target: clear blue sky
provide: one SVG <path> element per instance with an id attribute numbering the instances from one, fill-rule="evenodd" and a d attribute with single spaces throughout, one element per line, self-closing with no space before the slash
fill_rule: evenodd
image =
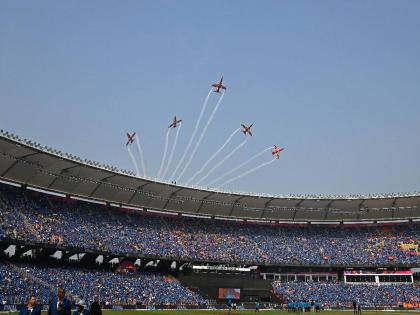
<path id="1" fill-rule="evenodd" d="M 214 173 L 218 176 L 270 145 L 276 144 L 287 147 L 280 160 L 225 187 L 233 190 L 274 193 L 362 193 L 412 191 L 420 188 L 420 1 L 95 1 L 4 1 L 0 1 L 0 127 L 26 138 L 90 159 L 128 169 L 133 168 L 125 147 L 125 131 L 136 131 L 140 135 L 149 174 L 156 174 L 162 155 L 166 129 L 175 114 L 184 120 L 175 157 L 177 162 L 188 141 L 210 85 L 223 74 L 228 89 L 219 110 L 184 179 L 188 179 L 241 123 L 255 123 L 254 135 L 232 160 Z M 241 142 L 243 135 L 237 134 L 229 149 Z M 270 153 L 247 168 L 270 160 Z M 216 100 L 214 93 L 208 106 L 215 106 Z"/>

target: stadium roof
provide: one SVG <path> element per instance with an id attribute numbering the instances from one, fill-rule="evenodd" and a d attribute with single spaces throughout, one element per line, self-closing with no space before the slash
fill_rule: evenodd
<path id="1" fill-rule="evenodd" d="M 218 217 L 229 219 L 283 223 L 324 223 L 357 222 L 372 223 L 383 220 L 389 221 L 408 220 L 420 221 L 420 192 L 371 195 L 292 195 L 278 196 L 220 191 L 208 189 L 200 189 L 161 182 L 152 179 L 136 177 L 133 172 L 122 170 L 67 154 L 0 130 L 0 180 L 16 183 L 43 190 L 55 192 L 71 196 L 104 202 L 114 206 L 131 207 L 152 211 L 156 210 L 171 214 L 179 214 L 187 216 Z"/>

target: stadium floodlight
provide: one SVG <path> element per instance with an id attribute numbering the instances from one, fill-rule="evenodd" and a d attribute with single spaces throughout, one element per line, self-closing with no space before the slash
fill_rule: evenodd
<path id="1" fill-rule="evenodd" d="M 243 222 L 245 220 L 240 218 L 226 217 L 222 217 L 216 216 L 214 219 L 218 220 L 231 221 Z"/>
<path id="2" fill-rule="evenodd" d="M 258 223 L 271 223 L 271 221 L 270 220 L 256 219 L 246 219 L 247 222 Z"/>
<path id="3" fill-rule="evenodd" d="M 27 185 L 26 189 L 39 192 L 46 194 L 57 196 L 65 198 L 67 196 L 64 194 L 52 191 L 42 189 L 34 187 L 28 186 Z"/>
<path id="4" fill-rule="evenodd" d="M 398 220 L 378 220 L 377 223 L 379 224 L 394 223 L 405 223 L 410 221 L 407 219 L 400 219 Z"/>
<path id="5" fill-rule="evenodd" d="M 211 219 L 211 216 L 199 215 L 194 214 L 182 213 L 181 216 L 185 217 L 200 218 Z"/>
<path id="6" fill-rule="evenodd" d="M 177 216 L 178 214 L 177 212 L 163 211 L 156 210 L 152 209 L 147 209 L 146 211 L 148 212 L 162 214 Z"/>
<path id="7" fill-rule="evenodd" d="M 9 185 L 16 187 L 22 187 L 20 184 L 4 180 L 0 179 L 0 183 L 6 184 Z"/>
<path id="8" fill-rule="evenodd" d="M 340 224 L 340 221 L 311 221 L 310 223 L 313 225 L 336 225 Z"/>
<path id="9" fill-rule="evenodd" d="M 97 204 L 106 205 L 106 202 L 92 199 L 85 198 L 74 196 L 70 196 L 71 199 L 80 200 L 78 201 L 83 201 L 91 203 L 93 203 Z"/>
<path id="10" fill-rule="evenodd" d="M 122 205 L 121 207 L 125 209 L 140 211 L 144 211 L 145 210 L 144 208 L 134 207 L 135 206 Z"/>
<path id="11" fill-rule="evenodd" d="M 372 221 L 365 221 L 361 220 L 363 221 L 343 221 L 343 224 L 373 224 L 376 222 Z"/>

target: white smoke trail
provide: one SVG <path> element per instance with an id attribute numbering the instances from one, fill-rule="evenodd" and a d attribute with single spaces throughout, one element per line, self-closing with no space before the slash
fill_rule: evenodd
<path id="1" fill-rule="evenodd" d="M 219 181 L 225 177 L 233 173 L 247 164 L 253 160 L 257 158 L 269 150 L 273 148 L 271 147 L 269 147 L 267 148 L 253 156 L 241 164 L 234 168 L 228 172 L 212 181 L 205 186 L 210 186 L 215 183 Z"/>
<path id="2" fill-rule="evenodd" d="M 199 125 L 201 121 L 203 114 L 207 106 L 210 95 L 212 93 L 213 89 L 214 88 L 211 88 L 204 102 L 193 132 L 193 133 L 182 156 L 170 178 L 170 181 L 172 181 L 176 173 L 183 162 L 195 136 Z"/>
<path id="3" fill-rule="evenodd" d="M 174 142 L 172 147 L 171 152 L 169 156 L 168 162 L 162 175 L 162 178 L 166 178 L 165 177 L 170 165 L 171 165 L 172 159 L 174 154 L 178 139 L 178 137 L 182 124 L 178 124 L 180 125 L 178 126 Z"/>
<path id="4" fill-rule="evenodd" d="M 255 171 L 276 161 L 276 159 L 271 159 L 273 160 L 264 163 L 256 167 L 241 174 L 227 181 L 226 181 L 217 187 L 217 189 L 221 188 L 223 186 L 227 185 L 227 184 L 237 180 Z"/>
<path id="5" fill-rule="evenodd" d="M 222 94 L 218 101 L 209 118 L 193 150 L 184 168 L 178 177 L 176 181 L 178 182 L 179 180 L 183 175 L 191 163 L 192 160 L 195 155 L 196 152 L 209 126 L 212 121 L 214 116 L 218 109 L 224 96 L 224 92 Z"/>
<path id="6" fill-rule="evenodd" d="M 165 139 L 165 143 L 164 150 L 161 162 L 157 175 L 157 179 L 159 179 L 163 169 L 164 164 L 166 157 L 168 147 L 169 135 L 172 128 L 173 127 L 169 128 L 168 128 Z"/>
<path id="7" fill-rule="evenodd" d="M 136 142 L 137 148 L 139 152 L 140 156 L 140 161 L 142 166 L 143 174 L 144 177 L 147 177 L 146 168 L 144 160 L 144 157 L 142 148 L 138 139 L 138 137 L 137 136 L 135 140 Z"/>
<path id="8" fill-rule="evenodd" d="M 139 176 L 139 170 L 137 162 L 132 153 L 130 149 L 130 146 L 127 145 L 127 150 L 134 165 L 136 172 L 136 176 Z"/>
<path id="9" fill-rule="evenodd" d="M 212 168 L 212 169 L 209 170 L 206 175 L 197 182 L 196 185 L 198 185 L 214 172 L 212 171 L 214 171 L 224 163 L 238 150 L 247 142 L 247 138 L 235 148 Z"/>
<path id="10" fill-rule="evenodd" d="M 241 130 L 241 128 L 238 128 L 231 134 L 223 144 L 207 161 L 191 178 L 186 184 L 187 185 L 195 179 L 198 175 L 202 173 L 209 163 L 218 155 L 231 140 L 235 134 Z"/>

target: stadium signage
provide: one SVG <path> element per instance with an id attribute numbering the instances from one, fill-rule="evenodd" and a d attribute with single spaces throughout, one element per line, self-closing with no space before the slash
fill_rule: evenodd
<path id="1" fill-rule="evenodd" d="M 371 271 L 359 270 L 356 270 L 352 271 L 345 271 L 344 274 L 345 276 L 350 275 L 348 276 L 367 275 L 375 275 L 379 276 L 388 275 L 396 276 L 407 275 L 413 275 L 413 272 L 409 270 L 403 271 Z"/>
<path id="2" fill-rule="evenodd" d="M 226 271 L 231 271 L 250 272 L 251 270 L 251 268 L 239 267 L 221 266 L 209 266 L 193 265 L 193 269 L 198 270 L 207 270 Z"/>

